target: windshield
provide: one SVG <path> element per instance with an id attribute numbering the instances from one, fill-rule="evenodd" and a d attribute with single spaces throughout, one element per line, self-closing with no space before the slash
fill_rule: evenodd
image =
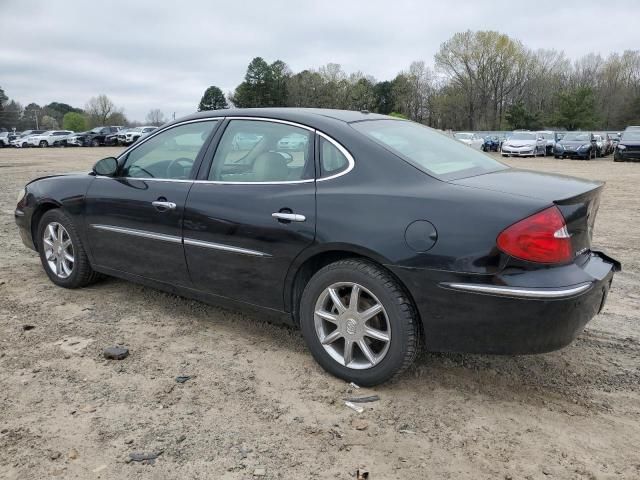
<path id="1" fill-rule="evenodd" d="M 623 133 L 620 138 L 620 141 L 640 141 L 640 129 L 636 130 L 630 130 L 623 132 Z"/>
<path id="2" fill-rule="evenodd" d="M 509 136 L 509 140 L 536 140 L 536 134 L 531 132 L 514 132 Z"/>
<path id="3" fill-rule="evenodd" d="M 566 141 L 582 141 L 587 142 L 591 140 L 591 136 L 590 133 L 580 132 L 568 132 L 564 135 L 563 140 Z"/>
<path id="4" fill-rule="evenodd" d="M 484 154 L 456 141 L 432 129 L 413 122 L 397 120 L 375 120 L 352 123 L 352 127 L 423 171 L 443 180 L 452 180 L 507 169 L 508 167 Z"/>

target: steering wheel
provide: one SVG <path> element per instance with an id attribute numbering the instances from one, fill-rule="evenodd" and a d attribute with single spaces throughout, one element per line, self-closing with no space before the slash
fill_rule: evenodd
<path id="1" fill-rule="evenodd" d="M 167 167 L 167 174 L 168 178 L 181 178 L 185 177 L 185 172 L 187 168 L 191 168 L 193 164 L 193 160 L 185 157 L 181 157 L 171 161 Z"/>

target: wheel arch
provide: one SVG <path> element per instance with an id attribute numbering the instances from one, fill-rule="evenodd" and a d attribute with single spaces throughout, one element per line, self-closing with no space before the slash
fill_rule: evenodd
<path id="1" fill-rule="evenodd" d="M 38 227 L 41 219 L 44 214 L 48 211 L 58 208 L 62 208 L 62 205 L 52 200 L 46 200 L 39 203 L 32 214 L 30 227 L 32 238 L 33 243 L 36 251 L 40 251 L 39 250 Z"/>
<path id="2" fill-rule="evenodd" d="M 288 273 L 285 284 L 284 295 L 285 310 L 290 313 L 293 324 L 299 326 L 299 305 L 302 294 L 308 282 L 314 274 L 325 266 L 340 260 L 351 258 L 364 260 L 375 264 L 386 271 L 400 286 L 413 306 L 417 322 L 422 333 L 422 322 L 413 296 L 403 281 L 386 266 L 390 263 L 385 258 L 374 252 L 357 246 L 342 244 L 326 247 L 321 250 L 310 250 L 306 255 L 298 257 Z"/>

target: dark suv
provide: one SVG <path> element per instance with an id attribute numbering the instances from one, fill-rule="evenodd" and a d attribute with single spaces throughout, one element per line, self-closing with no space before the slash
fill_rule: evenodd
<path id="1" fill-rule="evenodd" d="M 119 128 L 114 126 L 104 126 L 102 127 L 97 127 L 86 133 L 83 139 L 82 144 L 85 146 L 90 146 L 95 147 L 108 144 L 107 139 L 108 136 L 115 134 L 119 131 Z"/>

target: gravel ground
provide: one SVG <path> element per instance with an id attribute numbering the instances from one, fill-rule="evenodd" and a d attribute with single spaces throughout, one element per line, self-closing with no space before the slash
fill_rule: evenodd
<path id="1" fill-rule="evenodd" d="M 616 276 L 606 307 L 575 342 L 564 350 L 544 355 L 511 357 L 423 353 L 409 371 L 392 383 L 373 389 L 355 389 L 323 372 L 310 357 L 298 331 L 266 322 L 258 316 L 235 313 L 114 279 L 77 291 L 59 289 L 48 281 L 35 254 L 21 245 L 13 219 L 16 193 L 28 179 L 47 173 L 88 169 L 95 160 L 117 149 L 3 149 L 0 157 L 0 478 L 121 478 L 266 479 L 355 478 L 357 468 L 369 471 L 371 479 L 548 479 L 581 479 L 640 478 L 640 164 L 613 163 L 610 158 L 591 162 L 545 159 L 511 159 L 508 163 L 522 167 L 608 181 L 596 225 L 594 242 L 622 261 L 624 270 Z M 380 398 L 359 414 L 344 406 L 344 396 L 378 394 Z M 104 360 L 102 349 L 119 344 L 129 347 L 130 356 L 122 361 Z M 160 453 L 156 461 L 130 462 L 132 453 Z M 191 376 L 185 383 L 176 382 L 176 376 Z"/>

